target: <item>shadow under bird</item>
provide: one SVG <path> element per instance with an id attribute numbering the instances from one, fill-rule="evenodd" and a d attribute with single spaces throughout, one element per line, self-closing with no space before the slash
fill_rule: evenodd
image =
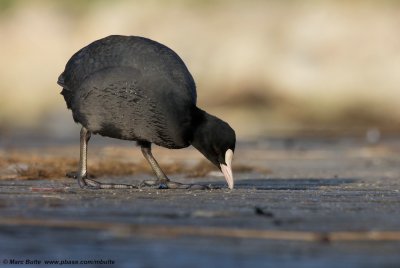
<path id="1" fill-rule="evenodd" d="M 222 171 L 230 189 L 234 187 L 231 164 L 236 142 L 235 132 L 227 123 L 214 116 L 207 113 L 196 106 L 197 93 L 194 80 L 181 58 L 169 48 L 159 43 L 143 37 L 113 35 L 93 42 L 75 53 L 67 63 L 64 72 L 58 77 L 58 84 L 63 87 L 62 92 L 68 108 L 72 110 L 73 119 L 82 126 L 80 136 L 80 156 L 79 169 L 76 175 L 80 187 L 94 189 L 134 188 L 134 185 L 102 183 L 89 179 L 87 175 L 87 146 L 92 133 L 119 139 L 137 141 L 144 156 L 151 166 L 158 179 L 144 181 L 140 186 L 156 186 L 161 188 L 208 189 L 207 186 L 174 182 L 168 179 L 153 156 L 151 150 L 151 143 L 171 149 L 185 148 L 192 145 Z"/>

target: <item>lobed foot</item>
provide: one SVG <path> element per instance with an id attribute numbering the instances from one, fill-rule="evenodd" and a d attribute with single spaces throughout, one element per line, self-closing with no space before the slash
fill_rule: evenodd
<path id="1" fill-rule="evenodd" d="M 69 178 L 77 179 L 79 184 L 80 188 L 85 189 L 89 189 L 93 190 L 100 189 L 136 189 L 139 187 L 138 186 L 126 184 L 103 183 L 101 183 L 92 179 L 88 179 L 88 177 L 94 178 L 91 176 L 86 174 L 80 178 L 79 177 L 79 172 L 73 171 L 66 173 L 66 176 Z"/>
<path id="2" fill-rule="evenodd" d="M 214 187 L 205 185 L 195 184 L 185 184 L 177 182 L 170 181 L 152 180 L 144 180 L 146 181 L 142 181 L 139 185 L 139 188 L 146 187 L 151 187 L 161 189 L 181 189 L 200 190 L 204 190 L 219 189 L 219 187 Z"/>
<path id="3" fill-rule="evenodd" d="M 146 187 L 161 189 L 182 189 L 199 190 L 203 190 L 220 189 L 220 187 L 216 187 L 198 184 L 186 184 L 172 181 L 168 180 L 145 180 L 138 184 L 140 185 L 119 184 L 109 183 L 101 183 L 92 179 L 88 179 L 88 177 L 93 177 L 87 174 L 79 178 L 79 172 L 72 171 L 65 174 L 69 178 L 77 179 L 79 184 L 80 188 L 85 189 L 95 190 L 100 189 L 138 189 Z"/>
<path id="4" fill-rule="evenodd" d="M 106 183 L 100 183 L 96 181 L 90 180 L 89 180 L 88 184 L 81 186 L 81 185 L 79 186 L 83 189 L 90 189 L 94 190 L 101 189 L 138 189 L 138 186 L 126 184 L 122 184 Z M 88 181 L 87 179 L 86 181 Z"/>
<path id="5" fill-rule="evenodd" d="M 101 183 L 97 181 L 89 179 L 81 178 L 83 177 L 77 177 L 79 185 L 82 189 L 89 189 L 93 190 L 102 189 L 137 189 L 138 187 L 133 185 L 125 184 L 104 183 Z"/>

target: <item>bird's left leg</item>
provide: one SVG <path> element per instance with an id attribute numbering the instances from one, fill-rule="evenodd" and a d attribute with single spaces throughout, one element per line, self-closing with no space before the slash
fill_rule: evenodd
<path id="1" fill-rule="evenodd" d="M 161 189 L 202 189 L 200 190 L 210 189 L 209 187 L 204 185 L 190 184 L 184 184 L 176 182 L 170 181 L 160 167 L 158 163 L 152 154 L 151 149 L 151 143 L 147 142 L 137 142 L 141 147 L 141 151 L 153 170 L 157 177 L 157 180 L 147 180 L 142 182 L 140 186 L 157 186 Z"/>
<path id="2" fill-rule="evenodd" d="M 88 142 L 91 136 L 91 132 L 83 126 L 80 133 L 80 154 L 79 169 L 77 173 L 78 174 L 77 179 L 80 187 L 86 189 L 126 189 L 137 188 L 136 186 L 124 184 L 102 183 L 87 178 L 87 152 Z"/>

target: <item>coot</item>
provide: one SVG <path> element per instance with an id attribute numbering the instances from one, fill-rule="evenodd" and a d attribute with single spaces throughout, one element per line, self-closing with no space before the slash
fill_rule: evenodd
<path id="1" fill-rule="evenodd" d="M 181 58 L 173 51 L 164 45 L 143 37 L 113 35 L 93 42 L 75 53 L 67 63 L 64 72 L 58 77 L 58 84 L 63 87 L 62 92 L 68 108 L 72 110 L 73 120 L 82 126 L 80 136 L 80 162 L 77 177 L 80 187 L 93 189 L 108 188 L 132 188 L 132 185 L 102 183 L 89 179 L 87 175 L 87 145 L 92 133 L 113 138 L 136 141 L 156 175 L 156 180 L 143 182 L 147 186 L 157 186 L 161 188 L 208 188 L 197 185 L 183 184 L 170 181 L 164 173 L 151 153 L 151 143 L 174 150 L 192 145 L 223 172 L 229 188 L 232 189 L 234 185 L 231 164 L 236 142 L 235 132 L 227 123 L 197 107 L 196 102 L 197 96 L 195 82 Z"/>

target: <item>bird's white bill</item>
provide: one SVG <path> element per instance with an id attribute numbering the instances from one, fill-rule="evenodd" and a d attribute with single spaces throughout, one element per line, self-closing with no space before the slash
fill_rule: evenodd
<path id="1" fill-rule="evenodd" d="M 225 161 L 226 165 L 224 164 L 220 164 L 221 170 L 227 182 L 229 189 L 233 189 L 234 185 L 233 175 L 232 173 L 232 169 L 231 165 L 233 156 L 233 151 L 230 149 L 228 149 L 225 154 Z"/>

